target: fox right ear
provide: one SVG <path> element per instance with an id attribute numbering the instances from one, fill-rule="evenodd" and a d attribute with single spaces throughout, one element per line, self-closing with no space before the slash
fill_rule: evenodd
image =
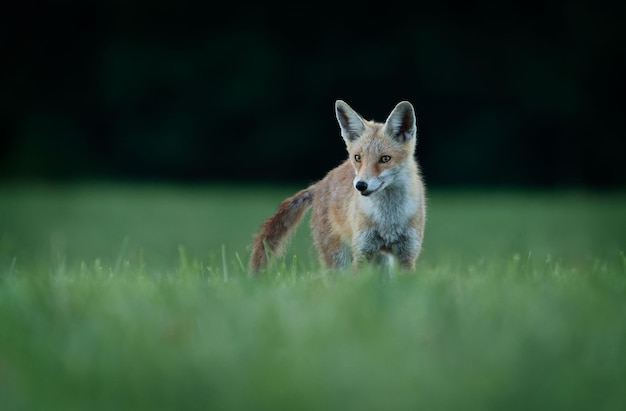
<path id="1" fill-rule="evenodd" d="M 336 117 L 340 127 L 342 136 L 346 142 L 352 142 L 358 139 L 362 135 L 365 130 L 365 123 L 359 114 L 351 108 L 348 104 L 341 100 L 337 100 L 335 104 Z"/>

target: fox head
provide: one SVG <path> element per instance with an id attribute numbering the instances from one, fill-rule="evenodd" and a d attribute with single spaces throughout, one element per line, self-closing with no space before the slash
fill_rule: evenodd
<path id="1" fill-rule="evenodd" d="M 365 120 L 345 102 L 338 99 L 335 104 L 336 115 L 355 173 L 353 183 L 356 190 L 363 196 L 368 196 L 394 184 L 407 168 L 407 164 L 412 164 L 416 141 L 417 123 L 413 107 L 408 101 L 399 102 L 389 115 L 384 124 Z"/>

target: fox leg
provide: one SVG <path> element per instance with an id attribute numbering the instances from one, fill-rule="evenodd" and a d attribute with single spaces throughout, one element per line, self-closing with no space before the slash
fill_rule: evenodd
<path id="1" fill-rule="evenodd" d="M 353 269 L 357 269 L 363 262 L 378 262 L 387 261 L 386 257 L 383 261 L 381 254 L 384 245 L 380 236 L 372 229 L 368 229 L 358 233 L 353 239 L 352 246 L 352 252 L 353 256 L 352 263 Z"/>
<path id="2" fill-rule="evenodd" d="M 413 270 L 415 267 L 415 263 L 421 251 L 421 242 L 415 229 L 411 229 L 399 239 L 395 247 L 399 263 L 402 269 L 409 270 Z"/>
<path id="3" fill-rule="evenodd" d="M 311 229 L 314 242 L 317 251 L 322 265 L 327 268 L 343 268 L 349 263 L 349 250 L 344 243 L 339 235 L 334 233 L 332 229 L 332 225 L 325 214 L 320 213 L 316 213 L 314 208 L 314 212 L 311 219 Z"/>
<path id="4" fill-rule="evenodd" d="M 349 248 L 343 241 L 340 237 L 333 237 L 333 246 L 332 251 L 325 256 L 327 266 L 333 268 L 340 269 L 344 268 L 349 265 L 350 259 L 350 255 Z"/>
<path id="5" fill-rule="evenodd" d="M 340 236 L 329 234 L 324 234 L 314 231 L 314 238 L 316 247 L 322 264 L 327 268 L 343 268 L 348 264 L 349 258 L 349 250 L 343 243 Z"/>

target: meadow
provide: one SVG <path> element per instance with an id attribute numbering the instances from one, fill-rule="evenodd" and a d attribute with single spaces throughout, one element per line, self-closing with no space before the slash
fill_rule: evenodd
<path id="1" fill-rule="evenodd" d="M 626 409 L 626 196 L 625 192 L 432 190 L 429 194 L 428 215 L 423 252 L 414 273 L 381 274 L 371 267 L 355 272 L 321 270 L 305 223 L 300 226 L 285 256 L 256 278 L 246 272 L 249 242 L 260 224 L 295 187 L 231 186 L 181 186 L 157 184 L 81 184 L 67 185 L 4 185 L 0 187 L 0 404 L 2 410 L 280 409 L 299 410 L 429 410 Z"/>

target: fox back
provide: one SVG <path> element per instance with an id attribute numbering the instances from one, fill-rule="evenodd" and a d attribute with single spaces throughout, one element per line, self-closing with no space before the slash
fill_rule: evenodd
<path id="1" fill-rule="evenodd" d="M 364 261 L 393 263 L 395 254 L 403 269 L 412 270 L 421 249 L 425 219 L 424 187 L 414 153 L 416 142 L 416 119 L 412 105 L 405 101 L 397 105 L 383 124 L 365 120 L 343 101 L 338 100 L 335 105 L 336 116 L 350 157 L 344 163 L 329 172 L 323 179 L 282 202 L 275 214 L 265 221 L 253 242 L 250 264 L 251 271 L 258 271 L 266 262 L 267 254 L 280 252 L 281 247 L 308 207 L 312 207 L 311 225 L 314 242 L 323 265 L 332 268 L 342 268 L 350 263 L 356 268 Z"/>

